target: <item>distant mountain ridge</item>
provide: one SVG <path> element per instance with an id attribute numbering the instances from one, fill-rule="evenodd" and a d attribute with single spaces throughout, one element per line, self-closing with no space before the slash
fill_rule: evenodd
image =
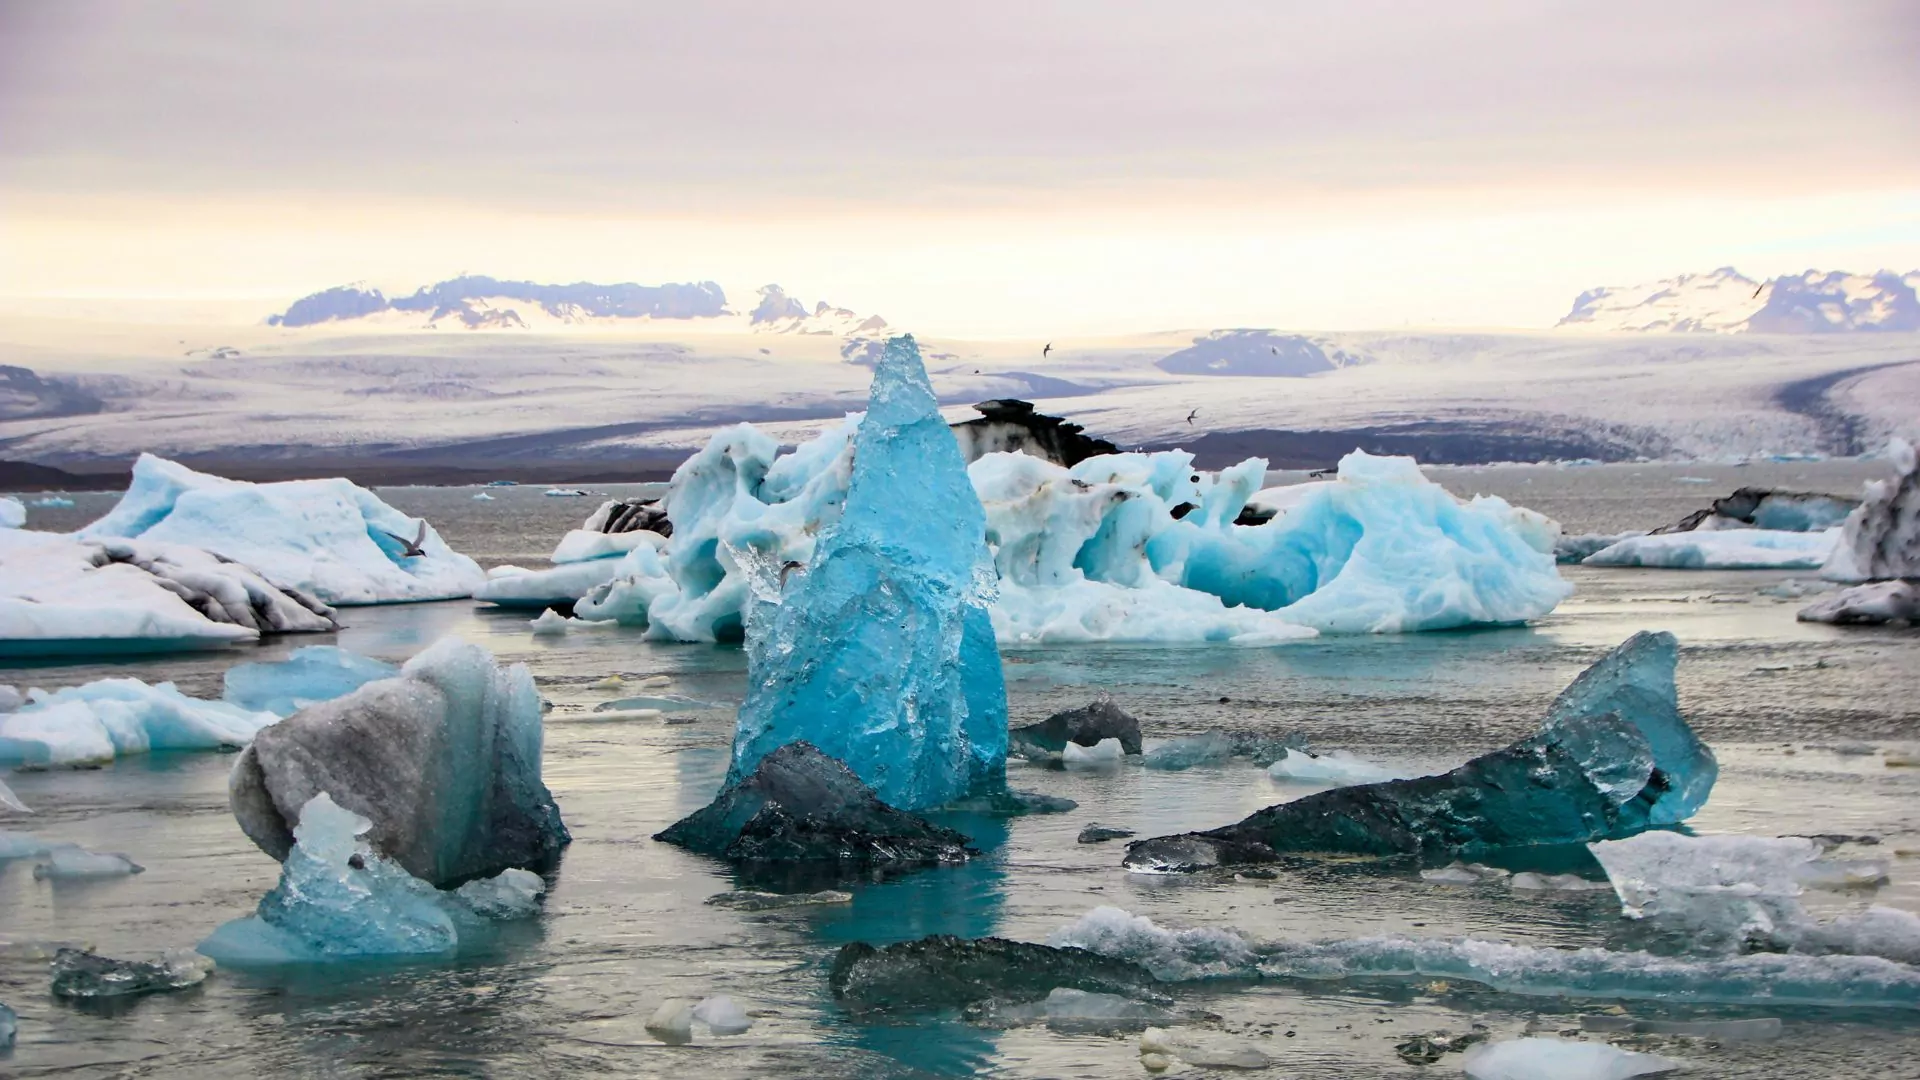
<path id="1" fill-rule="evenodd" d="M 1920 332 L 1920 271 L 1902 273 L 1884 270 L 1871 274 L 1809 270 L 1803 274 L 1756 281 L 1727 266 L 1708 273 L 1683 275 L 1655 283 L 1626 287 L 1601 287 L 1582 293 L 1557 328 L 1606 331 L 1808 334 L 1846 332 Z"/>
<path id="2" fill-rule="evenodd" d="M 379 289 L 353 285 L 335 287 L 298 299 L 283 312 L 267 317 L 267 325 L 295 328 L 332 323 L 380 324 L 419 329 L 526 330 L 614 323 L 627 319 L 716 320 L 740 317 L 729 307 L 724 289 L 714 282 L 643 285 L 632 282 L 552 284 L 465 275 L 417 289 L 412 295 L 389 298 Z M 843 336 L 887 330 L 886 320 L 820 302 L 811 310 L 776 284 L 759 289 L 759 301 L 739 329 L 756 332 Z"/>

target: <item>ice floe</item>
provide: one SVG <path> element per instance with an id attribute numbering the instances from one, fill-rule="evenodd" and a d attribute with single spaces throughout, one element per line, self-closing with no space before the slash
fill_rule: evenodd
<path id="1" fill-rule="evenodd" d="M 213 969 L 213 962 L 189 950 L 169 950 L 157 961 L 132 961 L 103 957 L 87 950 L 63 948 L 56 952 L 51 965 L 51 993 L 57 997 L 75 999 L 115 998 L 184 989 L 202 983 Z"/>
<path id="2" fill-rule="evenodd" d="M 1655 1055 L 1623 1050 L 1608 1045 L 1543 1038 L 1528 1038 L 1480 1044 L 1468 1050 L 1461 1064 L 1468 1080 L 1630 1080 L 1634 1077 L 1662 1075 L 1681 1069 L 1682 1063 Z"/>
<path id="3" fill-rule="evenodd" d="M 1362 760 L 1344 751 L 1320 753 L 1304 750 L 1290 750 L 1267 767 L 1269 776 L 1278 781 L 1343 785 L 1372 783 L 1404 778 L 1404 773 Z"/>
<path id="4" fill-rule="evenodd" d="M 1681 532 L 1627 537 L 1584 558 L 1583 565 L 1677 569 L 1818 569 L 1827 561 L 1841 535 L 1837 527 L 1817 532 L 1798 532 L 1747 528 L 1739 529 Z"/>
<path id="5" fill-rule="evenodd" d="M 245 747 L 260 731 L 280 720 L 275 713 L 244 708 L 227 702 L 201 700 L 181 694 L 170 682 L 152 686 L 131 678 L 109 678 L 55 691 L 29 690 L 27 705 L 0 715 L 0 764 L 53 765 L 67 766 L 100 763 L 121 756 L 159 750 L 215 750 Z"/>
<path id="6" fill-rule="evenodd" d="M 111 512 L 74 534 L 81 539 L 133 539 L 198 547 L 242 564 L 279 587 L 299 590 L 330 604 L 368 604 L 469 597 L 486 579 L 476 563 L 448 547 L 428 524 L 400 513 L 369 491 L 341 478 L 254 484 L 200 473 L 174 462 L 144 453 L 134 465 L 132 484 Z M 407 554 L 413 543 L 422 554 Z"/>
<path id="7" fill-rule="evenodd" d="M 229 783 L 230 802 L 244 832 L 271 856 L 287 859 L 305 806 L 324 792 L 340 807 L 369 819 L 368 843 L 411 875 L 437 887 L 514 867 L 537 867 L 552 859 L 571 838 L 541 777 L 542 722 L 540 700 L 524 664 L 500 669 L 484 649 L 448 637 L 412 658 L 395 677 L 366 683 L 345 696 L 312 704 L 261 733 L 236 761 Z"/>
<path id="8" fill-rule="evenodd" d="M 142 540 L 85 541 L 59 534 L 0 529 L 0 656 L 41 656 L 156 651 L 219 646 L 252 641 L 269 632 L 323 632 L 337 629 L 331 608 L 309 594 L 276 586 L 246 567 L 195 547 Z"/>
<path id="9" fill-rule="evenodd" d="M 1799 612 L 1797 617 L 1800 621 L 1844 625 L 1873 625 L 1902 622 L 1913 623 L 1920 622 L 1920 580 L 1888 580 L 1856 585 L 1822 597 Z"/>

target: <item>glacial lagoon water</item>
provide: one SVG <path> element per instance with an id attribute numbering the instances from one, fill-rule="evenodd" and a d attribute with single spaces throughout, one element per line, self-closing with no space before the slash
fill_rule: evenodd
<path id="1" fill-rule="evenodd" d="M 953 818 L 989 855 L 967 866 L 844 885 L 851 903 L 750 912 L 706 904 L 716 893 L 768 885 L 649 838 L 710 798 L 723 773 L 745 666 L 740 648 L 654 644 L 617 628 L 534 639 L 524 616 L 460 602 L 350 609 L 340 634 L 232 651 L 115 663 L 0 667 L 0 682 L 57 687 L 112 674 L 174 680 L 188 693 L 215 697 L 225 667 L 325 641 L 396 662 L 450 633 L 530 666 L 548 700 L 546 778 L 574 834 L 540 920 L 509 927 L 490 952 L 452 964 L 347 966 L 271 977 L 222 970 L 198 988 L 93 1010 L 50 998 L 45 964 L 0 947 L 0 999 L 20 1012 L 19 1045 L 0 1061 L 1 1076 L 949 1076 L 1141 1076 L 1137 1035 L 980 1027 L 955 1014 L 856 1020 L 834 1006 L 825 967 L 841 943 L 897 941 L 937 932 L 1040 940 L 1098 905 L 1114 905 L 1172 926 L 1234 927 L 1258 940 L 1467 935 L 1530 945 L 1670 948 L 1623 920 L 1611 892 L 1527 895 L 1502 884 L 1427 885 L 1411 863 L 1346 859 L 1290 859 L 1268 880 L 1179 879 L 1125 874 L 1119 845 L 1075 842 L 1089 821 L 1159 833 L 1219 825 L 1312 788 L 1280 786 L 1247 762 L 1178 772 L 1009 768 L 1014 786 L 1077 799 L 1076 812 L 1002 822 Z M 1264 649 L 1075 646 L 1004 653 L 1014 724 L 1108 693 L 1142 720 L 1148 744 L 1205 730 L 1306 731 L 1317 745 L 1398 767 L 1445 768 L 1532 731 L 1553 695 L 1590 661 L 1641 628 L 1679 635 L 1682 709 L 1721 758 L 1721 780 L 1693 827 L 1702 832 L 1865 834 L 1880 843 L 1843 852 L 1891 862 L 1891 883 L 1872 891 L 1809 896 L 1834 912 L 1873 901 L 1920 912 L 1920 770 L 1888 764 L 1920 752 L 1920 633 L 1799 625 L 1787 572 L 1675 572 L 1565 568 L 1578 590 L 1553 616 L 1529 627 L 1390 637 L 1334 638 Z M 146 872 L 110 882 L 36 882 L 28 860 L 0 864 L 0 942 L 88 941 L 106 955 L 141 957 L 197 942 L 222 922 L 249 913 L 278 868 L 243 837 L 226 808 L 224 755 L 128 757 L 105 769 L 11 774 L 8 782 L 38 814 L 0 824 L 131 856 Z M 1498 1037 L 1567 1031 L 1616 1003 L 1496 993 L 1471 984 L 1398 980 L 1193 983 L 1173 988 L 1181 1006 L 1218 1016 L 1204 1025 L 1260 1042 L 1284 1077 L 1459 1075 L 1458 1055 L 1421 1067 L 1394 1056 L 1404 1036 L 1485 1024 Z M 1558 517 L 1574 532 L 1658 525 L 1745 483 L 1849 492 L 1878 469 L 1862 462 L 1434 470 L 1457 493 L 1494 492 Z M 1876 1077 L 1920 1075 L 1920 1016 L 1909 1011 L 1626 1004 L 1630 1016 L 1664 1020 L 1781 1017 L 1782 1036 L 1753 1043 L 1635 1035 L 1625 1043 L 1684 1060 L 1699 1077 Z M 383 489 L 382 495 L 485 563 L 534 563 L 595 504 L 519 488 L 476 503 L 471 489 Z M 747 1034 L 665 1047 L 642 1027 L 661 1000 L 725 993 L 756 1018 Z M 71 527 L 100 513 L 112 496 L 78 495 L 73 510 L 34 510 L 41 527 Z M 638 697 L 669 698 L 663 719 L 617 707 Z"/>

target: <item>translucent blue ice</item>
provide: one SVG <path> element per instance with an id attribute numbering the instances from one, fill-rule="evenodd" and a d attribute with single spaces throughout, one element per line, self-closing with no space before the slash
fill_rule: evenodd
<path id="1" fill-rule="evenodd" d="M 463 933 L 477 933 L 489 917 L 518 917 L 533 913 L 532 899 L 544 887 L 536 875 L 514 869 L 484 883 L 474 882 L 459 892 L 443 892 L 410 874 L 397 863 L 375 852 L 363 838 L 372 822 L 340 806 L 322 792 L 302 808 L 293 847 L 283 865 L 279 883 L 259 902 L 256 915 L 224 924 L 197 948 L 222 965 L 257 966 L 366 957 L 451 954 L 458 949 Z"/>
<path id="2" fill-rule="evenodd" d="M 284 717 L 309 704 L 341 697 L 369 682 L 397 676 L 399 668 L 334 646 L 310 646 L 297 649 L 284 661 L 236 665 L 225 673 L 223 700 L 249 710 L 270 712 Z"/>
<path id="3" fill-rule="evenodd" d="M 1602 779 L 1605 769 L 1625 757 L 1619 750 L 1584 742 L 1596 728 L 1579 722 L 1616 716 L 1632 724 L 1644 738 L 1651 753 L 1653 767 L 1662 775 L 1647 818 L 1650 825 L 1674 824 L 1688 819 L 1705 804 L 1717 777 L 1717 760 L 1679 713 L 1675 679 L 1679 651 L 1677 639 L 1668 632 L 1640 632 L 1582 673 L 1552 704 L 1541 733 L 1583 757 L 1589 777 L 1619 803 L 1628 802 L 1649 785 L 1638 767 L 1629 770 L 1634 779 L 1612 787 Z"/>
<path id="4" fill-rule="evenodd" d="M 954 437 L 942 418 L 912 337 L 890 340 L 873 380 L 868 412 L 857 433 L 851 481 L 839 522 L 817 544 L 808 566 L 763 567 L 748 628 L 749 690 L 740 713 L 728 786 L 744 780 L 767 752 L 803 739 L 848 765 L 887 804 L 910 811 L 938 806 L 1003 779 L 1007 732 L 1005 688 L 988 612 L 995 579 L 985 540 L 984 515 Z"/>

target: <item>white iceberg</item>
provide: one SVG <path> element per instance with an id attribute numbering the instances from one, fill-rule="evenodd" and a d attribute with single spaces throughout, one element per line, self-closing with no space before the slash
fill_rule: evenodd
<path id="1" fill-rule="evenodd" d="M 1635 1077 L 1661 1075 L 1681 1069 L 1681 1063 L 1655 1055 L 1621 1050 L 1605 1044 L 1574 1042 L 1544 1038 L 1528 1038 L 1477 1045 L 1468 1050 L 1462 1062 L 1466 1076 L 1473 1080 L 1630 1080 Z"/>
<path id="2" fill-rule="evenodd" d="M 0 497 L 0 529 L 19 529 L 24 527 L 27 519 L 27 511 L 25 505 L 18 499 L 11 497 Z"/>
<path id="3" fill-rule="evenodd" d="M 1800 621 L 1843 625 L 1864 624 L 1871 625 L 1897 622 L 1920 623 L 1920 580 L 1888 580 L 1867 583 L 1844 589 L 1823 597 L 1801 610 L 1796 617 Z"/>
<path id="4" fill-rule="evenodd" d="M 1268 767 L 1268 775 L 1276 781 L 1331 784 L 1338 786 L 1373 783 L 1406 778 L 1404 773 L 1362 760 L 1344 751 L 1333 751 L 1319 754 L 1290 747 L 1282 756 Z"/>
<path id="5" fill-rule="evenodd" d="M 1083 746 L 1070 741 L 1064 747 L 1061 756 L 1062 763 L 1070 767 L 1077 766 L 1095 768 L 1105 768 L 1120 765 L 1126 757 L 1121 742 L 1118 738 L 1108 738 L 1101 740 L 1091 747 Z"/>
<path id="6" fill-rule="evenodd" d="M 1494 498 L 1458 499 L 1425 478 L 1411 459 L 1348 455 L 1337 480 L 1258 493 L 1273 518 L 1260 525 L 1236 525 L 1265 473 L 1265 462 L 1255 458 L 1215 475 L 1194 470 L 1189 452 L 1088 457 L 1069 469 L 1020 453 L 988 453 L 968 466 L 969 478 L 984 507 L 999 592 L 991 613 L 996 636 L 1003 644 L 1097 641 L 1222 642 L 1261 646 L 1327 632 L 1394 632 L 1522 622 L 1548 614 L 1571 590 L 1555 571 L 1552 550 L 1559 529 L 1552 521 Z M 674 534 L 657 550 L 647 543 L 624 555 L 611 579 L 579 598 L 576 616 L 646 627 L 650 638 L 698 641 L 738 638 L 748 586 L 742 562 L 778 568 L 781 577 L 809 566 L 815 538 L 837 520 L 846 493 L 857 414 L 784 456 L 769 436 L 746 423 L 724 430 L 676 471 L 666 499 Z"/>
<path id="7" fill-rule="evenodd" d="M 245 709 L 225 702 L 200 700 L 180 693 L 170 682 L 152 686 L 131 678 L 109 678 L 49 693 L 40 689 L 29 690 L 29 703 L 17 710 L 0 714 L 0 763 L 36 765 L 78 765 L 110 761 L 116 757 L 162 750 L 205 750 L 243 747 L 261 730 L 279 720 L 275 713 Z"/>
<path id="8" fill-rule="evenodd" d="M 1756 529 L 1703 530 L 1629 537 L 1604 548 L 1585 558 L 1582 565 L 1676 569 L 1819 569 L 1830 557 L 1840 536 L 1839 528 L 1813 532 L 1802 532 Z"/>
<path id="9" fill-rule="evenodd" d="M 400 513 L 367 490 L 340 478 L 255 484 L 208 475 L 145 453 L 134 465 L 132 484 L 112 511 L 74 534 L 81 539 L 132 539 L 195 546 L 246 566 L 279 587 L 300 590 L 331 604 L 371 604 L 469 597 L 486 579 L 475 561 L 450 549 L 429 524 Z M 417 543 L 420 555 L 408 556 L 408 543 Z"/>
<path id="10" fill-rule="evenodd" d="M 660 549 L 668 539 L 659 533 L 639 529 L 617 533 L 599 532 L 611 508 L 622 504 L 610 500 L 586 520 L 584 527 L 566 532 L 549 558 L 553 566 L 544 570 L 505 565 L 487 572 L 487 581 L 474 592 L 474 598 L 504 607 L 538 608 L 572 603 L 622 573 L 623 559 L 638 548 Z"/>
<path id="11" fill-rule="evenodd" d="M 265 632 L 324 632 L 337 629 L 331 608 L 309 594 L 277 587 L 246 567 L 194 547 L 141 540 L 82 541 L 66 535 L 0 529 L 0 656 L 37 656 L 171 650 L 221 646 L 256 640 Z"/>

